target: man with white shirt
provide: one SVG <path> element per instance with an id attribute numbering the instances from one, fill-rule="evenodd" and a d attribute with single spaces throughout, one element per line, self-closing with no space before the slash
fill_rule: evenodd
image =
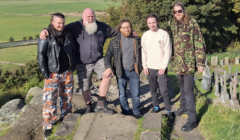
<path id="1" fill-rule="evenodd" d="M 172 113 L 171 110 L 171 104 L 168 91 L 167 69 L 170 59 L 172 52 L 172 48 L 170 38 L 167 32 L 163 30 L 158 27 L 159 20 L 155 14 L 151 13 L 147 16 L 146 21 L 148 26 L 150 30 L 147 31 L 143 34 L 141 42 L 142 48 L 142 60 L 144 72 L 147 77 L 149 82 L 152 99 L 152 104 L 153 106 L 152 113 L 156 113 L 160 111 L 158 98 L 157 91 L 157 77 L 159 81 L 159 86 L 161 94 L 164 100 L 165 108 L 167 113 L 168 119 L 173 119 Z"/>

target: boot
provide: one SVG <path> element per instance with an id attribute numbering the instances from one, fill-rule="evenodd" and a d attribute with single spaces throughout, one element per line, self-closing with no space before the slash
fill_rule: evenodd
<path id="1" fill-rule="evenodd" d="M 95 112 L 99 112 L 111 115 L 114 114 L 114 110 L 108 108 L 105 103 L 105 100 L 101 101 L 98 101 L 96 105 L 94 110 Z"/>

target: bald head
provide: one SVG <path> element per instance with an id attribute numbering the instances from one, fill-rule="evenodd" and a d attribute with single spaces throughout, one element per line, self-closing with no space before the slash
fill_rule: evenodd
<path id="1" fill-rule="evenodd" d="M 93 10 L 89 8 L 86 8 L 83 12 L 82 18 L 84 22 L 83 23 L 85 26 L 85 22 L 91 23 L 94 22 L 96 17 L 95 18 L 95 14 Z"/>

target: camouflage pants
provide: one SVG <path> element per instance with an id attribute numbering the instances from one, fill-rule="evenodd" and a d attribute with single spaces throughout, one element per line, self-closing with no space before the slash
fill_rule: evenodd
<path id="1" fill-rule="evenodd" d="M 60 97 L 60 105 L 61 113 L 60 117 L 63 118 L 69 113 L 72 112 L 72 107 L 71 103 L 74 83 L 73 76 L 71 69 L 66 71 L 62 73 L 51 73 L 49 79 L 45 79 L 44 87 L 43 100 L 43 119 L 44 117 L 43 128 L 44 130 L 53 128 L 52 127 L 52 124 L 56 122 L 57 118 L 57 99 L 59 95 Z"/>

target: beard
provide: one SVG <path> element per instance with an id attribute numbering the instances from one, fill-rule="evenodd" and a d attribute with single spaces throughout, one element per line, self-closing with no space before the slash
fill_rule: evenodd
<path id="1" fill-rule="evenodd" d="M 182 15 L 176 16 L 175 17 L 177 21 L 178 23 L 179 21 L 179 23 L 183 21 L 184 17 L 184 15 L 180 14 Z"/>
<path id="2" fill-rule="evenodd" d="M 128 32 L 123 32 L 125 31 L 121 32 L 121 34 L 125 37 L 129 37 L 131 33 L 130 31 Z"/>
<path id="3" fill-rule="evenodd" d="M 91 35 L 97 31 L 98 27 L 95 20 L 94 21 L 90 20 L 92 21 L 85 21 L 87 22 L 84 21 L 86 25 L 85 28 L 86 32 L 90 35 Z"/>

